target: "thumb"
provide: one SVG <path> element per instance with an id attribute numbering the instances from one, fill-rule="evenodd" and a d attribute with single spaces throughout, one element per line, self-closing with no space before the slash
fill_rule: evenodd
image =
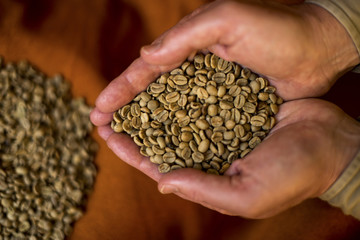
<path id="1" fill-rule="evenodd" d="M 205 6 L 189 16 L 186 17 L 176 25 L 170 29 L 157 39 L 151 45 L 145 46 L 141 49 L 141 55 L 144 60 L 150 64 L 155 65 L 168 65 L 179 64 L 194 52 L 201 49 L 207 49 L 210 47 L 218 44 L 222 35 L 224 34 L 225 28 L 223 27 L 224 23 L 224 19 L 218 15 L 222 12 L 221 8 L 224 4 L 220 1 L 216 1 Z"/>
<path id="2" fill-rule="evenodd" d="M 166 194 L 173 193 L 185 199 L 201 204 L 206 207 L 210 208 L 225 214 L 232 215 L 238 215 L 248 217 L 256 217 L 257 213 L 255 212 L 256 208 L 253 193 L 256 188 L 249 178 L 240 175 L 226 176 L 220 176 L 206 173 L 193 169 L 181 169 L 166 174 L 161 177 L 158 183 L 158 188 L 161 193 Z"/>

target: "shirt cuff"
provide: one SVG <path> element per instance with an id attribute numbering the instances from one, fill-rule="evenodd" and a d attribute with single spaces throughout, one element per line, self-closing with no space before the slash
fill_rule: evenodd
<path id="1" fill-rule="evenodd" d="M 345 214 L 351 215 L 360 220 L 360 150 L 356 156 L 334 184 L 323 194 L 319 198 L 326 201 L 333 206 L 341 208 Z"/>

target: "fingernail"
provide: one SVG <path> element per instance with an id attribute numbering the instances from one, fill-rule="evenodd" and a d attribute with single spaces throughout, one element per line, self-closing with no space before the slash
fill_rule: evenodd
<path id="1" fill-rule="evenodd" d="M 160 188 L 160 192 L 163 194 L 167 194 L 171 193 L 178 192 L 178 188 L 176 186 L 170 185 L 164 185 Z"/>
<path id="2" fill-rule="evenodd" d="M 143 53 L 147 54 L 151 54 L 158 50 L 159 49 L 161 45 L 160 42 L 155 42 L 157 43 L 153 43 L 150 45 L 143 46 L 142 49 Z"/>

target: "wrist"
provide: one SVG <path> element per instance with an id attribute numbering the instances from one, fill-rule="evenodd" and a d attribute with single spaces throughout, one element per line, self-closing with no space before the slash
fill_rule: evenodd
<path id="1" fill-rule="evenodd" d="M 360 206 L 359 191 L 356 190 L 360 188 L 360 150 L 355 157 L 346 169 L 341 175 L 337 181 L 324 193 L 319 198 L 336 207 L 339 207 L 346 214 L 351 215 L 360 220 Z"/>
<path id="2" fill-rule="evenodd" d="M 323 8 L 314 4 L 308 3 L 310 4 L 302 4 L 300 8 L 306 21 L 308 21 L 308 26 L 311 26 L 311 33 L 314 40 L 315 48 L 318 52 L 319 62 L 319 66 L 322 70 L 325 79 L 331 84 L 332 84 L 342 75 L 353 68 L 360 63 L 360 57 L 354 42 L 345 28 L 332 14 Z"/>
<path id="3" fill-rule="evenodd" d="M 328 157 L 333 157 L 336 159 L 335 164 L 330 172 L 332 172 L 331 176 L 323 189 L 322 193 L 328 191 L 334 183 L 338 181 L 339 179 L 351 164 L 357 156 L 359 159 L 360 147 L 360 124 L 350 117 L 345 115 L 342 121 L 340 121 L 337 127 L 336 134 L 334 134 L 334 144 L 337 150 L 337 154 Z"/>

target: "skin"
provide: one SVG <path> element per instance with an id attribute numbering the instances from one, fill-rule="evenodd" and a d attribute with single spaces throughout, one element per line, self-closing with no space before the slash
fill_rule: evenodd
<path id="1" fill-rule="evenodd" d="M 307 199 L 321 195 L 333 184 L 356 154 L 360 147 L 360 125 L 354 120 L 333 104 L 318 99 L 302 99 L 321 95 L 326 92 L 341 75 L 360 62 L 355 46 L 341 24 L 326 11 L 314 5 L 306 4 L 287 6 L 276 3 L 259 1 L 217 1 L 199 8 L 157 39 L 152 44 L 141 49 L 141 56 L 137 59 L 118 77 L 111 82 L 98 97 L 95 108 L 91 114 L 91 121 L 98 126 L 98 132 L 112 150 L 124 161 L 143 172 L 158 182 L 159 191 L 163 193 L 175 193 L 181 197 L 227 214 L 253 218 L 262 218 L 272 216 Z M 276 86 L 278 95 L 289 101 L 281 106 L 277 118 L 278 123 L 269 136 L 253 151 L 243 159 L 234 162 L 224 176 L 214 176 L 192 169 L 182 169 L 166 174 L 158 173 L 157 166 L 139 154 L 139 150 L 130 137 L 122 134 L 114 134 L 109 126 L 113 112 L 128 102 L 159 75 L 176 67 L 199 49 L 210 51 L 227 60 L 237 62 L 268 77 L 271 84 Z"/>

